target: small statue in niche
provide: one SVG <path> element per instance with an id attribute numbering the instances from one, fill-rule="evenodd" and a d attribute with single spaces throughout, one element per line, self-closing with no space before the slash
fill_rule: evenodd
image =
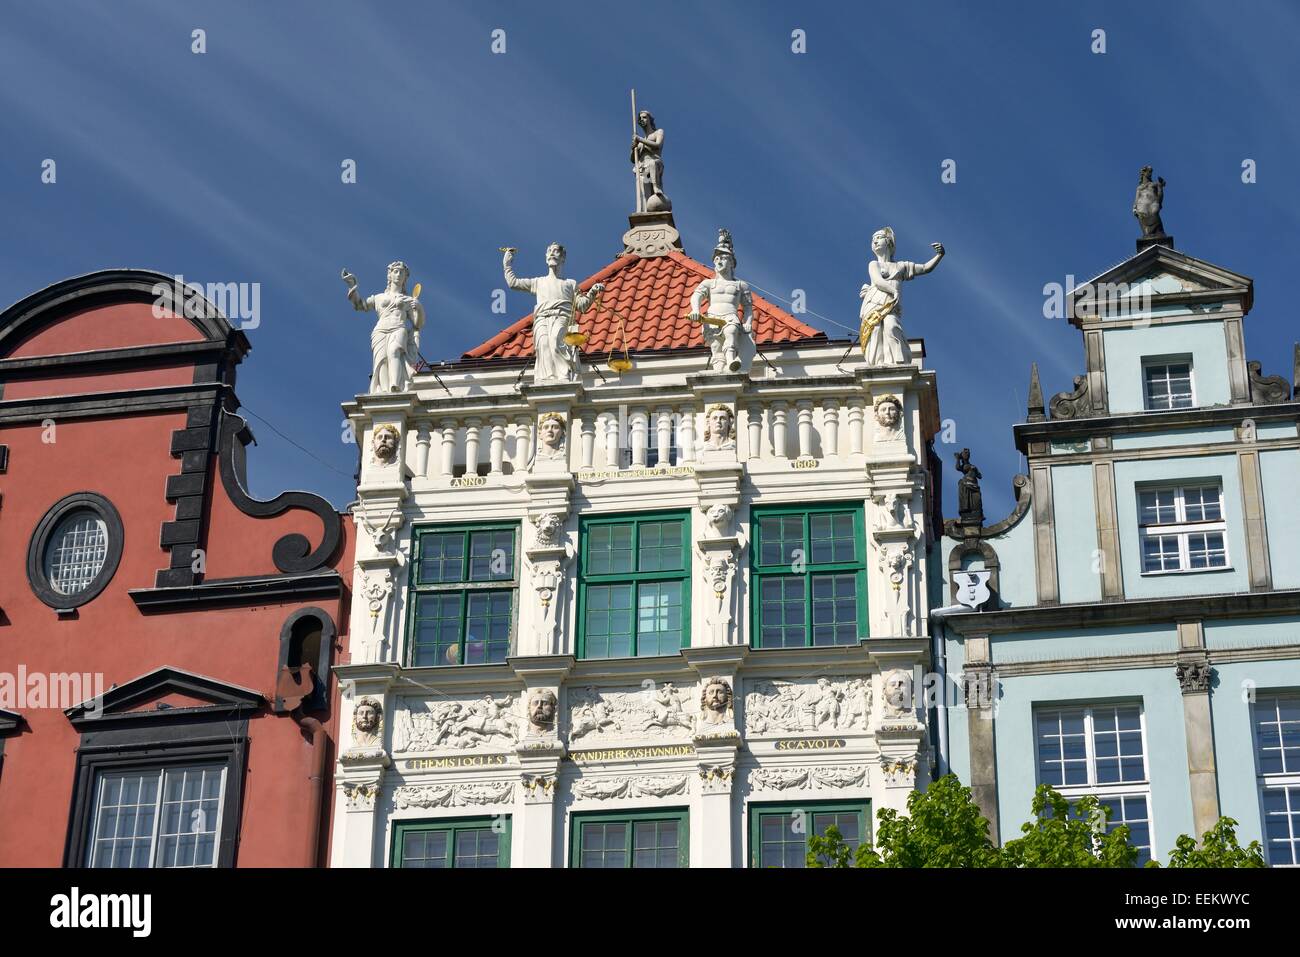
<path id="1" fill-rule="evenodd" d="M 353 747 L 359 749 L 379 747 L 382 727 L 382 705 L 376 699 L 364 698 L 356 704 L 353 716 Z"/>
<path id="2" fill-rule="evenodd" d="M 958 497 L 959 519 L 962 525 L 980 527 L 984 522 L 984 515 L 982 507 L 982 494 L 979 484 L 982 474 L 970 461 L 970 450 L 966 447 L 956 455 L 956 468 L 963 476 L 958 483 Z"/>
<path id="3" fill-rule="evenodd" d="M 384 291 L 363 299 L 358 292 L 356 277 L 344 268 L 341 275 L 348 287 L 348 298 L 356 311 L 375 311 L 378 318 L 371 335 L 372 359 L 371 393 L 401 392 L 410 385 L 410 372 L 419 366 L 419 332 L 425 322 L 425 311 L 419 300 L 405 291 L 410 271 L 404 262 L 396 261 L 388 265 L 387 286 Z"/>
<path id="4" fill-rule="evenodd" d="M 874 405 L 874 416 L 876 423 L 874 438 L 876 442 L 884 442 L 897 441 L 902 438 L 902 407 L 900 401 L 892 395 L 879 398 Z"/>
<path id="5" fill-rule="evenodd" d="M 868 367 L 903 365 L 911 362 L 910 348 L 902 327 L 901 283 L 931 272 L 946 253 L 941 243 L 932 243 L 935 254 L 928 262 L 921 264 L 908 261 L 894 261 L 895 237 L 891 227 L 883 227 L 872 235 L 871 247 L 876 259 L 869 264 L 869 282 L 862 286 L 859 295 L 862 301 L 860 312 L 860 343 Z"/>
<path id="6" fill-rule="evenodd" d="M 550 735 L 554 731 L 558 702 L 555 693 L 549 689 L 533 689 L 528 700 L 528 714 L 530 729 L 533 735 L 540 736 Z"/>
<path id="7" fill-rule="evenodd" d="M 706 410 L 704 439 L 706 448 L 716 450 L 732 450 L 736 449 L 734 425 L 734 415 L 728 406 L 721 404 L 716 404 L 711 406 Z"/>
<path id="8" fill-rule="evenodd" d="M 392 465 L 396 460 L 400 439 L 398 431 L 394 425 L 384 425 L 376 429 L 372 438 L 372 449 L 374 461 L 383 465 Z"/>
<path id="9" fill-rule="evenodd" d="M 732 710 L 733 692 L 730 683 L 723 677 L 716 676 L 706 679 L 701 692 L 700 716 L 701 724 L 711 726 L 724 724 L 732 720 Z"/>
<path id="10" fill-rule="evenodd" d="M 535 457 L 538 461 L 567 461 L 566 442 L 566 422 L 560 414 L 552 412 L 541 416 L 538 426 L 538 441 Z"/>
<path id="11" fill-rule="evenodd" d="M 740 371 L 742 366 L 739 348 L 741 335 L 752 335 L 753 309 L 752 294 L 748 284 L 735 278 L 736 259 L 730 232 L 719 228 L 719 238 L 712 255 L 716 275 L 700 282 L 691 297 L 689 320 L 704 323 L 704 338 L 711 351 L 709 365 L 713 372 Z M 702 314 L 704 301 L 708 302 L 708 314 Z"/>
<path id="12" fill-rule="evenodd" d="M 1132 210 L 1133 214 L 1138 220 L 1142 230 L 1142 238 L 1165 236 L 1161 214 L 1165 181 L 1162 176 L 1153 182 L 1151 166 L 1144 166 L 1141 170 Z"/>
<path id="13" fill-rule="evenodd" d="M 653 116 L 647 109 L 637 112 L 637 124 L 644 135 L 638 135 L 634 132 L 630 155 L 630 160 L 634 166 L 639 188 L 638 201 L 638 212 L 669 212 L 673 206 L 663 190 L 664 163 L 662 156 L 664 141 L 664 131 L 657 127 Z"/>

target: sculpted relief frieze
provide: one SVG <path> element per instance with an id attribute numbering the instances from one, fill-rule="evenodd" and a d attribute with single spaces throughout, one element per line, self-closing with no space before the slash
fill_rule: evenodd
<path id="1" fill-rule="evenodd" d="M 442 699 L 419 703 L 404 701 L 396 712 L 394 731 L 394 752 L 431 752 L 443 750 L 505 749 L 513 747 L 519 739 L 524 718 L 518 711 L 518 697 L 510 694 L 497 698 L 489 694 L 476 699 L 462 700 Z"/>
<path id="2" fill-rule="evenodd" d="M 499 782 L 490 782 L 401 786 L 394 791 L 394 805 L 400 809 L 411 808 L 454 807 L 511 803 L 514 797 L 514 787 L 512 782 Z"/>
<path id="3" fill-rule="evenodd" d="M 670 682 L 656 686 L 648 683 L 639 688 L 600 689 L 590 687 L 573 689 L 569 693 L 569 740 L 573 746 L 589 747 L 604 742 L 648 739 L 655 740 L 688 740 L 694 727 L 694 709 L 690 691 L 684 692 Z"/>
<path id="4" fill-rule="evenodd" d="M 872 700 L 870 677 L 823 677 L 796 680 L 766 679 L 745 683 L 748 690 L 745 700 L 745 725 L 747 734 L 770 736 L 785 734 L 808 734 L 844 731 L 867 732 Z"/>
<path id="5" fill-rule="evenodd" d="M 866 785 L 867 766 L 854 766 L 824 766 L 757 768 L 750 772 L 748 779 L 751 790 L 756 791 L 767 790 L 796 791 L 840 789 Z"/>
<path id="6" fill-rule="evenodd" d="M 667 774 L 604 778 L 580 778 L 572 784 L 572 793 L 578 797 L 600 800 L 621 798 L 658 797 L 686 794 L 688 790 L 688 777 L 684 774 Z"/>

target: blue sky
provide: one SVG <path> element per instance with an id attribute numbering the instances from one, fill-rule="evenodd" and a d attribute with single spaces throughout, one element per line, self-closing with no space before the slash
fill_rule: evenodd
<path id="1" fill-rule="evenodd" d="M 1182 250 L 1255 278 L 1255 308 L 1245 324 L 1249 357 L 1289 378 L 1291 342 L 1300 337 L 1288 297 L 1300 220 L 1298 7 L 1283 3 L 902 4 L 584 3 L 6 3 L 0 43 L 0 161 L 5 217 L 0 293 L 5 305 L 64 277 L 109 267 L 152 268 L 199 282 L 260 282 L 262 316 L 238 382 L 244 405 L 328 464 L 320 464 L 253 417 L 260 447 L 249 455 L 250 484 L 259 496 L 302 487 L 348 503 L 356 450 L 342 441 L 340 404 L 367 385 L 369 320 L 348 308 L 338 270 L 347 265 L 367 292 L 380 288 L 388 261 L 406 259 L 431 314 L 422 349 L 429 359 L 455 358 L 530 308 L 513 293 L 506 317 L 490 312 L 492 290 L 501 286 L 498 245 L 516 245 L 534 266 L 552 238 L 567 243 L 569 275 L 589 276 L 615 256 L 635 194 L 628 160 L 630 87 L 667 132 L 665 185 L 689 254 L 705 259 L 719 224 L 734 232 L 741 276 L 783 298 L 804 289 L 811 323 L 837 337 L 854 325 L 872 230 L 886 222 L 897 230 L 900 258 L 927 259 L 931 241 L 944 242 L 949 257 L 909 291 L 906 330 L 927 341 L 927 364 L 938 371 L 942 414 L 957 424 L 957 446 L 942 446 L 948 514 L 954 514 L 952 453 L 966 445 L 983 472 L 990 522 L 1011 506 L 1010 477 L 1022 467 L 1009 428 L 1023 417 L 1030 361 L 1038 361 L 1047 394 L 1067 389 L 1083 367 L 1081 339 L 1065 321 L 1043 318 L 1043 284 L 1090 277 L 1133 254 L 1138 227 L 1129 210 L 1139 167 L 1149 162 L 1168 182 L 1163 220 Z M 41 161 L 57 160 L 57 183 L 41 184 Z M 343 160 L 357 160 L 358 183 L 341 183 Z M 1258 183 L 1241 183 L 1241 162 L 1256 160 Z M 206 30 L 207 53 L 191 53 L 193 29 Z M 1092 30 L 1106 30 L 1106 54 L 1091 53 Z M 940 182 L 943 160 L 956 160 L 957 183 Z M 506 53 L 491 53 L 491 31 L 505 29 Z M 791 52 L 792 30 L 805 30 L 807 53 Z"/>

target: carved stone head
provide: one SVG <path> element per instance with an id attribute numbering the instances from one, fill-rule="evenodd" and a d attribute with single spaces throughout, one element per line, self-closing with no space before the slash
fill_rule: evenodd
<path id="1" fill-rule="evenodd" d="M 554 727 L 558 704 L 557 698 L 554 692 L 549 689 L 539 688 L 531 692 L 528 701 L 528 716 L 530 724 L 534 732 L 540 734 L 550 733 Z"/>
<path id="2" fill-rule="evenodd" d="M 724 678 L 717 675 L 706 680 L 701 691 L 701 701 L 700 706 L 702 718 L 706 723 L 715 724 L 725 722 L 731 710 L 733 697 L 733 692 L 730 683 Z"/>
<path id="3" fill-rule="evenodd" d="M 557 242 L 552 242 L 547 248 L 545 256 L 545 260 L 548 267 L 558 267 L 563 265 L 566 259 L 567 252 L 564 246 Z"/>
<path id="4" fill-rule="evenodd" d="M 372 438 L 372 449 L 375 460 L 382 464 L 392 464 L 396 459 L 400 438 L 398 431 L 394 425 L 384 425 L 376 429 Z"/>
<path id="5" fill-rule="evenodd" d="M 535 516 L 532 520 L 537 530 L 538 542 L 544 546 L 554 546 L 560 544 L 564 523 L 564 517 L 559 512 L 549 512 Z"/>
<path id="6" fill-rule="evenodd" d="M 565 448 L 566 425 L 563 417 L 556 413 L 546 413 L 539 420 L 538 430 L 539 452 L 554 458 Z"/>
<path id="7" fill-rule="evenodd" d="M 404 293 L 406 292 L 406 285 L 409 278 L 409 269 L 405 263 L 401 261 L 395 261 L 390 263 L 387 269 L 387 276 L 389 284 Z"/>
<path id="8" fill-rule="evenodd" d="M 884 254 L 887 259 L 892 259 L 895 251 L 895 234 L 891 227 L 885 226 L 875 232 L 872 237 L 871 248 L 875 254 Z"/>
<path id="9" fill-rule="evenodd" d="M 728 406 L 721 404 L 711 405 L 706 411 L 704 439 L 709 448 L 725 448 L 730 443 L 734 441 L 734 415 Z"/>
<path id="10" fill-rule="evenodd" d="M 353 728 L 358 740 L 365 739 L 372 741 L 377 738 L 382 724 L 382 705 L 377 700 L 370 698 L 364 698 L 357 703 L 353 715 Z"/>
<path id="11" fill-rule="evenodd" d="M 707 521 L 713 534 L 720 537 L 725 536 L 730 532 L 734 513 L 733 507 L 725 503 L 718 503 L 709 507 L 706 513 Z"/>
<path id="12" fill-rule="evenodd" d="M 900 669 L 887 672 L 883 678 L 883 696 L 886 715 L 893 717 L 898 717 L 913 712 L 912 677 L 909 672 Z"/>
<path id="13" fill-rule="evenodd" d="M 893 396 L 885 396 L 875 402 L 874 412 L 877 423 L 881 429 L 893 432 L 898 431 L 902 420 L 902 408 L 898 399 Z"/>

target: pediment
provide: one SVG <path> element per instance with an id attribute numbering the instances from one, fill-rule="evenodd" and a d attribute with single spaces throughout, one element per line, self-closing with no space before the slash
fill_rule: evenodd
<path id="1" fill-rule="evenodd" d="M 216 716 L 257 710 L 266 704 L 266 698 L 258 692 L 215 679 L 170 667 L 164 667 L 108 689 L 96 699 L 91 699 L 65 711 L 68 718 L 75 726 L 83 722 L 101 724 L 110 719 L 135 722 L 204 714 Z"/>
<path id="2" fill-rule="evenodd" d="M 1077 303 L 1091 295 L 1102 295 L 1101 290 L 1123 290 L 1104 294 L 1114 296 L 1121 301 L 1126 298 L 1158 305 L 1177 302 L 1201 302 L 1215 299 L 1240 301 L 1243 313 L 1249 310 L 1253 297 L 1253 281 L 1247 277 L 1164 246 L 1152 246 L 1133 257 L 1076 286 L 1070 293 L 1070 299 Z"/>

